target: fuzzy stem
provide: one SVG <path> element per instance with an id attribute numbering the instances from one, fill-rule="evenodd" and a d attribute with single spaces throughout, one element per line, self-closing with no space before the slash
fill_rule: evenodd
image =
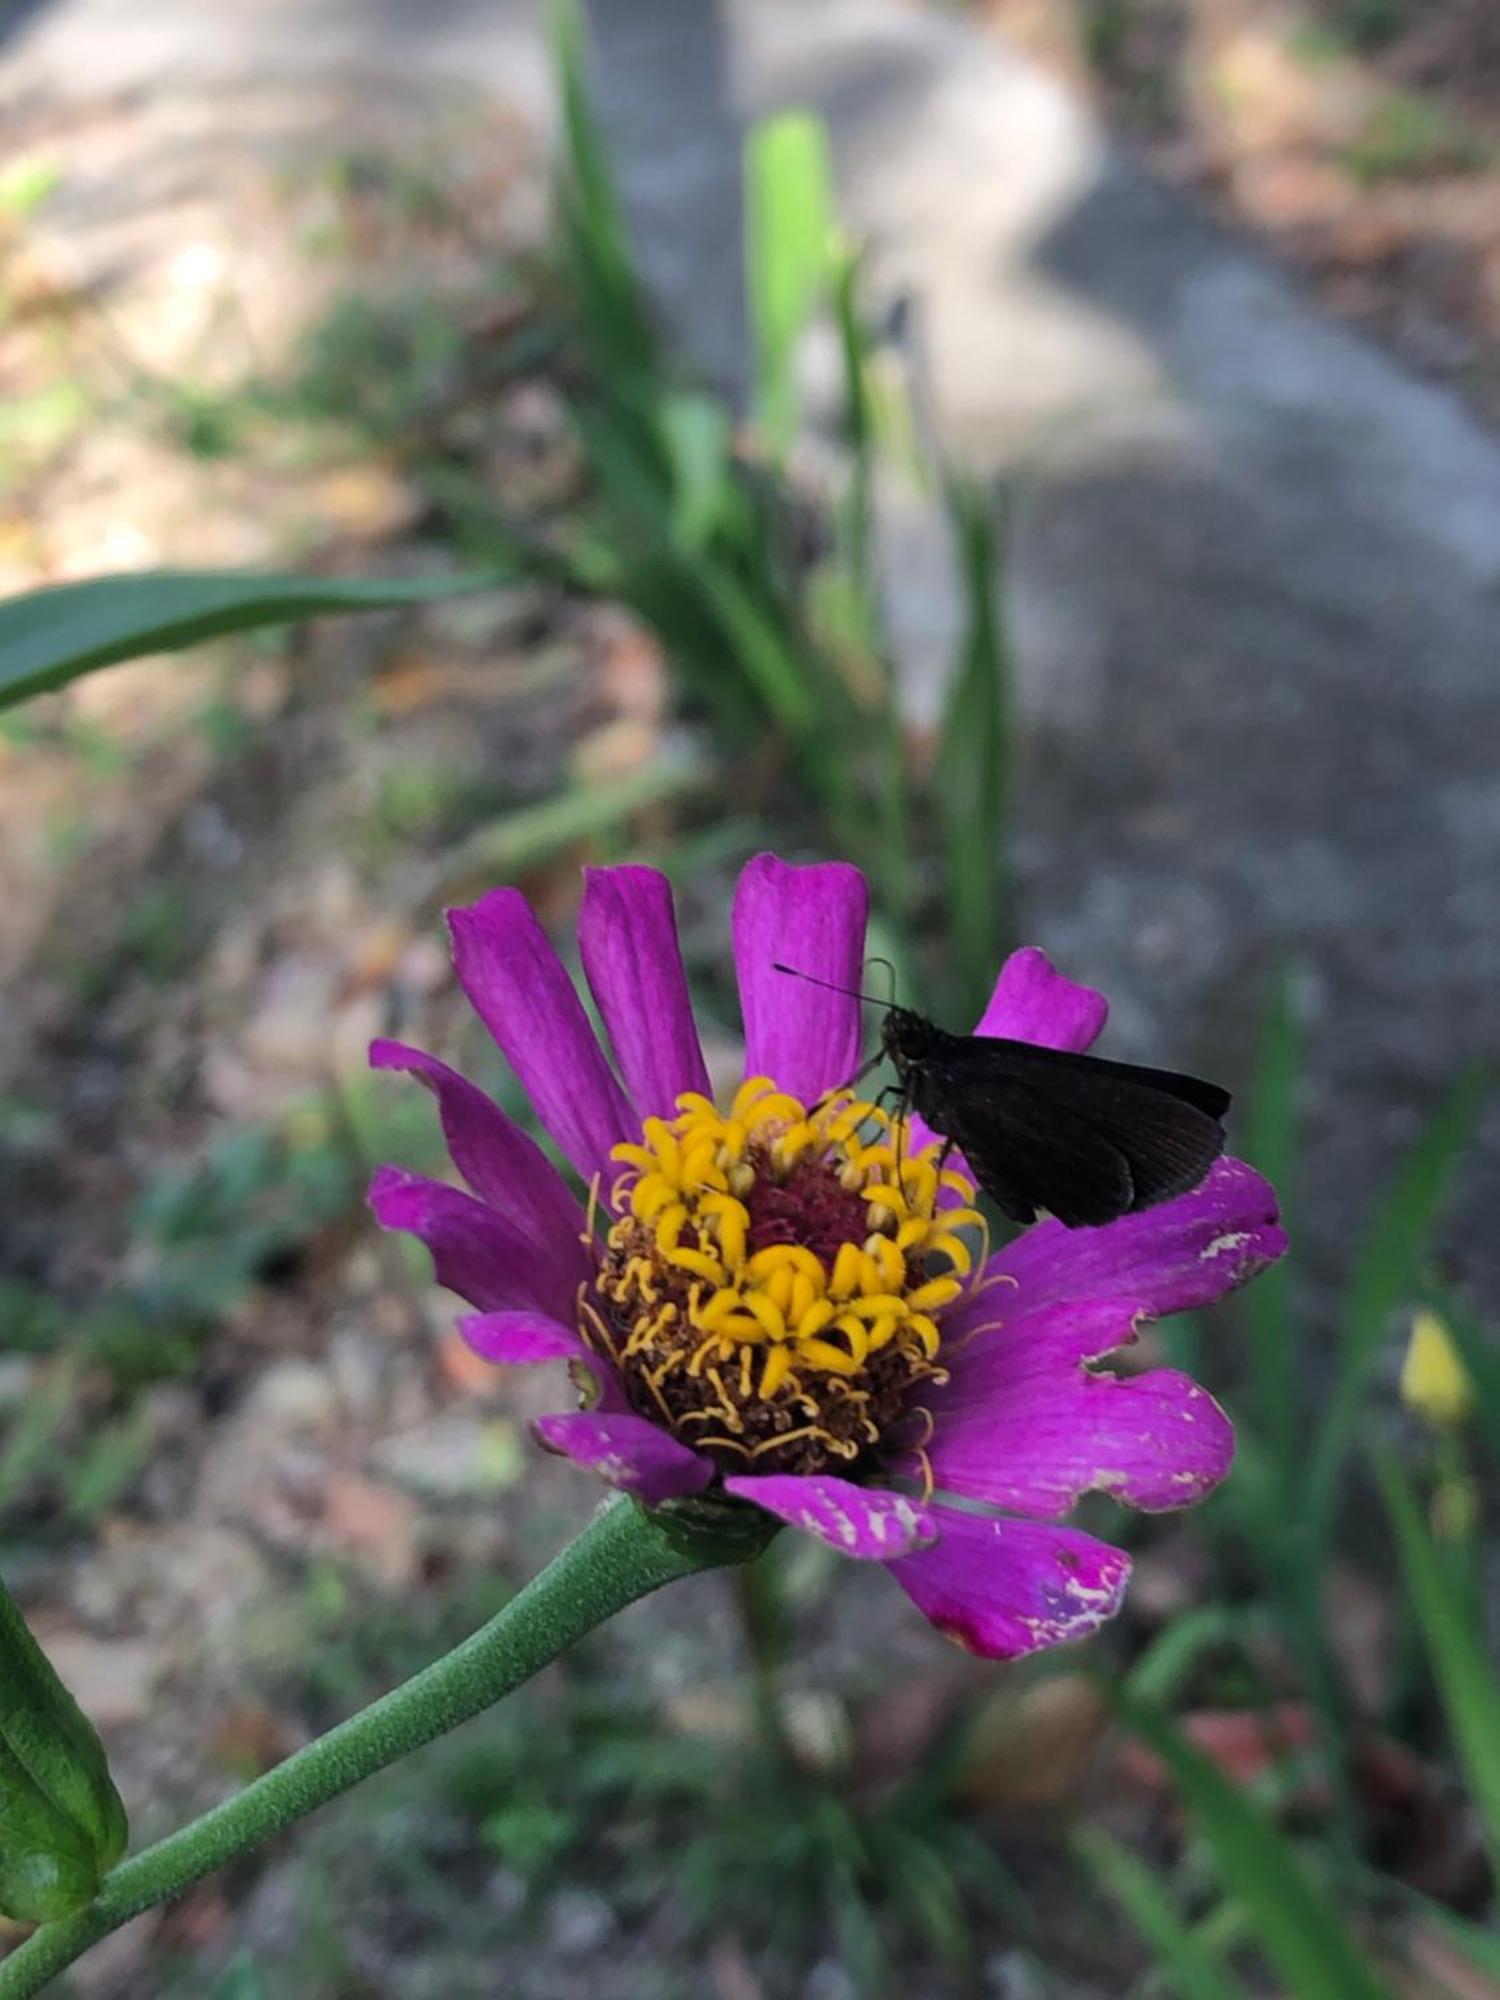
<path id="1" fill-rule="evenodd" d="M 263 1842 L 361 1781 L 468 1720 L 526 1681 L 573 1643 L 631 1602 L 680 1577 L 745 1558 L 748 1549 L 710 1534 L 684 1538 L 628 1500 L 610 1504 L 490 1622 L 448 1654 L 189 1825 L 124 1862 L 107 1876 L 96 1897 L 80 1911 L 44 1926 L 0 1965 L 0 2000 L 28 2000 L 95 1943 L 141 1912 L 177 1896 L 206 1875 Z"/>

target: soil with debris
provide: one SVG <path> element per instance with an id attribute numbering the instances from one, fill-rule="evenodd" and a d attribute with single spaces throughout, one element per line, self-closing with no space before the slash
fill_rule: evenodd
<path id="1" fill-rule="evenodd" d="M 1198 191 L 1229 220 L 1254 232 L 1308 279 L 1325 305 L 1391 345 L 1411 366 L 1463 392 L 1491 422 L 1500 421 L 1500 15 L 1488 0 L 976 0 L 997 26 L 1098 97 L 1110 121 L 1162 176 Z"/>

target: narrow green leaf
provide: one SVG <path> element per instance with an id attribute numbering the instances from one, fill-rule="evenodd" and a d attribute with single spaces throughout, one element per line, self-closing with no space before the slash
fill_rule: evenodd
<path id="1" fill-rule="evenodd" d="M 1075 1846 L 1106 1892 L 1118 1903 L 1156 1955 L 1156 1971 L 1183 2000 L 1248 2000 L 1248 1992 L 1178 1914 L 1153 1873 L 1115 1839 L 1097 1830 L 1085 1830 L 1076 1837 Z"/>
<path id="2" fill-rule="evenodd" d="M 843 434 L 850 461 L 847 487 L 838 511 L 838 522 L 848 573 L 853 583 L 862 644 L 871 645 L 881 613 L 871 577 L 874 533 L 873 507 L 876 435 L 876 416 L 872 393 L 874 349 L 867 326 L 860 289 L 862 261 L 858 251 L 838 243 L 833 254 L 831 295 L 843 366 Z"/>
<path id="3" fill-rule="evenodd" d="M 744 166 L 746 288 L 756 367 L 756 403 L 766 450 L 774 459 L 785 455 L 799 418 L 795 366 L 798 347 L 818 300 L 830 281 L 833 234 L 833 204 L 826 132 L 820 119 L 805 110 L 790 110 L 760 121 L 747 135 Z"/>
<path id="4" fill-rule="evenodd" d="M 659 422 L 672 476 L 669 529 L 674 542 L 689 555 L 703 549 L 725 517 L 734 496 L 730 456 L 731 423 L 727 409 L 711 396 L 678 392 L 668 397 L 662 408 Z"/>
<path id="5" fill-rule="evenodd" d="M 1297 1155 L 1297 1100 L 1302 1058 L 1302 1044 L 1293 967 L 1283 965 L 1274 980 L 1263 1017 L 1256 1070 L 1250 1095 L 1246 1155 L 1278 1192 L 1284 1222 L 1292 1210 L 1292 1184 Z M 1297 1342 L 1289 1284 L 1291 1260 L 1284 1257 L 1247 1289 L 1241 1302 L 1247 1323 L 1254 1410 L 1262 1438 L 1281 1478 L 1290 1470 L 1302 1449 Z"/>
<path id="6" fill-rule="evenodd" d="M 553 56 L 562 110 L 562 153 L 558 170 L 558 209 L 563 246 L 575 289 L 581 330 L 595 366 L 624 392 L 634 377 L 651 377 L 660 370 L 661 357 L 644 290 L 637 272 L 631 239 L 589 87 L 585 28 L 581 9 L 574 0 L 559 0 L 552 13 Z"/>
<path id="7" fill-rule="evenodd" d="M 1398 1306 L 1416 1300 L 1422 1288 L 1422 1268 L 1436 1223 L 1479 1114 L 1485 1092 L 1484 1072 L 1472 1064 L 1460 1077 L 1401 1166 L 1384 1197 L 1354 1267 L 1343 1317 L 1337 1374 L 1313 1447 L 1300 1514 L 1314 1540 L 1325 1548 L 1332 1537 L 1341 1485 L 1365 1400 Z"/>
<path id="8" fill-rule="evenodd" d="M 505 816 L 478 831 L 441 859 L 427 887 L 433 900 L 451 900 L 476 884 L 523 876 L 578 843 L 618 831 L 638 812 L 690 796 L 707 782 L 708 770 L 699 758 L 687 755 L 660 760 L 645 768 L 605 782 L 576 787 Z"/>
<path id="9" fill-rule="evenodd" d="M 1438 1933 L 1488 1979 L 1500 1985 L 1500 1934 L 1461 1917 L 1398 1879 L 1371 1871 L 1371 1885 L 1375 1893 L 1388 1895 L 1393 1887 L 1421 1923 Z M 1473 2000 L 1466 1987 L 1463 1994 L 1455 1994 L 1455 2000 Z"/>
<path id="10" fill-rule="evenodd" d="M 934 801 L 942 836 L 943 875 L 949 928 L 964 1013 L 976 1017 L 986 1001 L 1008 922 L 1008 893 L 1003 852 L 1007 818 L 1010 663 L 997 594 L 1001 544 L 994 514 L 983 496 L 957 478 L 949 483 L 948 499 L 967 606 L 967 624 L 949 698 L 934 775 Z"/>
<path id="11" fill-rule="evenodd" d="M 1257 1944 L 1292 1994 L 1314 2000 L 1394 2000 L 1390 1990 L 1346 1928 L 1338 1911 L 1262 1807 L 1234 1785 L 1163 1716 L 1146 1705 L 1117 1696 L 1123 1718 L 1169 1768 L 1197 1829 L 1209 1847 L 1222 1886 L 1241 1903 L 1252 1923 Z"/>
<path id="12" fill-rule="evenodd" d="M 1409 1601 L 1414 1611 L 1463 1771 L 1486 1839 L 1493 1867 L 1500 1871 L 1500 1679 L 1431 1539 L 1410 1486 L 1393 1455 L 1381 1449 L 1373 1460 L 1394 1533 Z"/>
<path id="13" fill-rule="evenodd" d="M 25 593 L 0 602 L 0 707 L 62 686 L 88 671 L 121 661 L 183 648 L 220 635 L 295 621 L 320 614 L 396 608 L 512 581 L 505 573 L 386 581 L 231 572 L 151 571 L 90 579 Z"/>
<path id="14" fill-rule="evenodd" d="M 1160 1707 L 1173 1699 L 1205 1656 L 1235 1644 L 1242 1644 L 1253 1625 L 1247 1612 L 1217 1603 L 1189 1609 L 1170 1621 L 1132 1664 L 1125 1686 L 1134 1699 Z"/>

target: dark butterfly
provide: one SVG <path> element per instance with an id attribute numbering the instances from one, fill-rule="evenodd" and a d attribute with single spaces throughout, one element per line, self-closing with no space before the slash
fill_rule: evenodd
<path id="1" fill-rule="evenodd" d="M 1188 1192 L 1200 1183 L 1226 1144 L 1221 1121 L 1232 1100 L 1223 1088 L 1188 1075 L 1067 1052 L 1005 1038 L 954 1035 L 913 1011 L 888 1003 L 881 1036 L 882 1050 L 895 1068 L 903 1111 L 914 1112 L 965 1157 L 980 1187 L 1012 1221 L 1030 1224 L 1043 1209 L 1068 1227 L 1099 1226 Z"/>
<path id="2" fill-rule="evenodd" d="M 964 1155 L 981 1187 L 1014 1222 L 1031 1223 L 1042 1208 L 1070 1227 L 1097 1226 L 1184 1194 L 1200 1183 L 1226 1144 L 1221 1120 L 1232 1100 L 1223 1088 L 1188 1075 L 1061 1051 L 1004 1038 L 954 1035 L 910 1010 L 891 1006 L 882 1027 L 882 1047 L 896 1071 L 904 1104 Z"/>

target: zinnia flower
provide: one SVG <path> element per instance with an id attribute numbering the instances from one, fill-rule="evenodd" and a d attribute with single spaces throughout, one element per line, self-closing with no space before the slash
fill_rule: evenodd
<path id="1" fill-rule="evenodd" d="M 979 1654 L 1004 1659 L 1085 1635 L 1118 1610 L 1130 1567 L 1126 1554 L 1060 1521 L 1092 1489 L 1144 1510 L 1175 1509 L 1202 1499 L 1229 1469 L 1233 1431 L 1211 1396 L 1181 1373 L 1160 1368 L 1122 1380 L 1091 1365 L 1134 1340 L 1143 1320 L 1217 1301 L 1284 1250 L 1273 1191 L 1244 1163 L 1222 1159 L 1193 1193 L 1093 1230 L 1042 1220 L 985 1262 L 972 1182 L 928 1130 L 854 1098 L 847 1084 L 860 1066 L 860 1001 L 775 971 L 777 960 L 849 990 L 860 983 L 868 900 L 863 876 L 843 863 L 795 867 L 763 854 L 741 874 L 731 920 L 746 1043 L 745 1080 L 722 1109 L 714 1101 L 692 1013 L 667 880 L 644 866 L 589 870 L 578 930 L 582 965 L 617 1061 L 612 1069 L 563 966 L 521 893 L 504 887 L 449 915 L 458 978 L 589 1197 L 583 1205 L 538 1146 L 479 1089 L 432 1056 L 387 1040 L 373 1045 L 374 1066 L 413 1072 L 434 1090 L 452 1159 L 471 1192 L 389 1166 L 377 1172 L 370 1197 L 379 1221 L 423 1240 L 440 1281 L 479 1309 L 461 1328 L 475 1352 L 499 1364 L 569 1360 L 585 1407 L 537 1421 L 541 1440 L 651 1506 L 718 1488 L 854 1557 L 882 1562 L 933 1624 Z M 1101 1033 L 1107 1004 L 1028 948 L 1008 959 L 977 1031 L 1081 1052 Z"/>

